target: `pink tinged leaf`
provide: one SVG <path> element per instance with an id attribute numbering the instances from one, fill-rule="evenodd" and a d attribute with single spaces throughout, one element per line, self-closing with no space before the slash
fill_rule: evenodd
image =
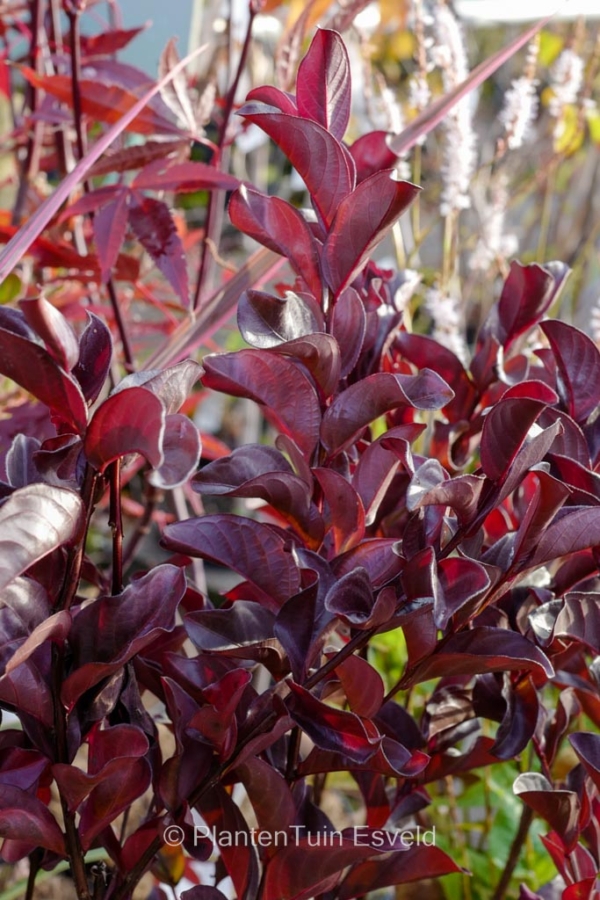
<path id="1" fill-rule="evenodd" d="M 513 791 L 519 797 L 531 808 L 551 825 L 552 829 L 557 832 L 565 843 L 567 852 L 572 851 L 577 842 L 579 834 L 578 824 L 580 809 L 580 802 L 576 793 L 572 791 L 555 789 L 549 781 L 541 774 L 532 772 L 527 772 L 518 776 L 513 785 Z"/>
<path id="2" fill-rule="evenodd" d="M 447 113 L 464 97 L 473 91 L 497 70 L 502 65 L 531 40 L 535 35 L 549 20 L 552 16 L 547 16 L 528 29 L 496 53 L 480 64 L 455 88 L 433 103 L 413 120 L 408 127 L 390 140 L 390 147 L 397 155 L 402 155 L 412 148 L 419 140 L 423 136 L 427 134 L 446 117 Z"/>
<path id="3" fill-rule="evenodd" d="M 60 827 L 47 807 L 36 797 L 13 785 L 3 785 L 0 791 L 0 836 L 6 839 L 23 842 L 33 848 L 42 847 L 62 857 L 65 855 L 64 841 Z"/>
<path id="4" fill-rule="evenodd" d="M 9 674 L 29 657 L 39 646 L 48 641 L 61 644 L 65 641 L 71 626 L 71 616 L 69 612 L 62 610 L 52 615 L 44 622 L 37 626 L 6 664 L 5 674 Z"/>
<path id="5" fill-rule="evenodd" d="M 104 322 L 92 313 L 88 313 L 88 323 L 80 338 L 79 359 L 72 373 L 77 380 L 87 402 L 92 403 L 96 400 L 106 380 L 112 357 L 112 341 L 110 332 Z"/>
<path id="6" fill-rule="evenodd" d="M 108 464 L 121 457 L 131 453 L 141 453 L 154 469 L 158 469 L 164 461 L 162 447 L 165 424 L 165 411 L 161 400 L 143 387 L 132 387 L 112 395 L 99 406 L 92 419 L 85 438 L 84 448 L 88 460 L 99 472 L 103 472 Z"/>
<path id="7" fill-rule="evenodd" d="M 500 399 L 487 415 L 484 421 L 481 438 L 481 466 L 487 477 L 494 481 L 501 481 L 506 477 L 517 454 L 524 443 L 531 427 L 544 409 L 545 403 L 536 400 L 516 398 Z"/>
<path id="8" fill-rule="evenodd" d="M 325 330 L 324 321 L 319 307 L 314 308 L 303 296 L 287 290 L 284 299 L 261 291 L 249 290 L 241 295 L 238 306 L 238 326 L 242 335 L 248 344 L 257 349 L 271 348 L 294 339 Z"/>
<path id="9" fill-rule="evenodd" d="M 251 90 L 246 97 L 247 101 L 258 101 L 267 105 L 275 108 L 284 113 L 298 117 L 298 110 L 295 95 L 270 85 L 261 85 Z"/>
<path id="10" fill-rule="evenodd" d="M 275 109 L 255 101 L 245 104 L 238 113 L 256 124 L 274 140 L 303 179 L 309 191 L 316 210 L 326 228 L 330 227 L 340 203 L 353 189 L 355 184 L 355 175 L 351 158 L 333 135 L 313 121 L 281 113 Z"/>
<path id="11" fill-rule="evenodd" d="M 172 630 L 175 623 L 175 611 L 185 592 L 186 582 L 182 570 L 167 564 L 158 566 L 126 588 L 121 595 L 101 597 L 85 608 L 80 610 L 74 620 L 69 640 L 73 651 L 73 670 L 63 685 L 62 700 L 70 710 L 83 693 L 103 679 L 113 674 L 163 632 Z"/>
<path id="12" fill-rule="evenodd" d="M 354 191 L 341 200 L 323 248 L 322 263 L 325 278 L 337 297 L 353 281 L 366 263 L 374 249 L 381 241 L 400 215 L 416 197 L 420 189 L 411 183 L 395 180 L 393 170 L 386 170 L 371 176 L 359 184 Z"/>
<path id="13" fill-rule="evenodd" d="M 76 336 L 70 324 L 61 312 L 57 309 L 42 296 L 29 300 L 21 300 L 19 304 L 28 323 L 44 341 L 48 350 L 59 366 L 68 371 L 72 370 L 79 360 L 79 344 Z"/>
<path id="14" fill-rule="evenodd" d="M 282 431 L 294 439 L 304 453 L 309 455 L 317 443 L 321 418 L 321 412 L 317 393 L 309 377 L 302 372 L 301 368 L 288 359 L 260 350 L 249 350 L 206 356 L 203 361 L 205 372 L 203 379 L 204 386 L 234 395 L 252 399 L 266 407 L 266 413 Z"/>
<path id="15" fill-rule="evenodd" d="M 393 135 L 384 131 L 374 131 L 361 136 L 349 147 L 349 151 L 355 162 L 357 173 L 357 182 L 360 183 L 370 176 L 385 169 L 391 169 L 398 161 L 398 156 L 389 148 L 389 141 Z"/>
<path id="16" fill-rule="evenodd" d="M 139 241 L 180 298 L 185 307 L 189 302 L 189 288 L 187 268 L 183 245 L 177 231 L 176 226 L 167 206 L 161 201 L 137 194 L 133 196 L 129 212 L 129 222 Z"/>
<path id="17" fill-rule="evenodd" d="M 338 453 L 351 443 L 370 422 L 389 411 L 403 405 L 418 409 L 438 409 L 446 405 L 454 395 L 446 383 L 433 371 L 425 369 L 415 376 L 380 373 L 369 376 L 348 388 L 336 398 L 324 414 L 321 429 L 321 441 L 331 455 Z"/>
<path id="18" fill-rule="evenodd" d="M 110 277 L 124 242 L 129 212 L 130 194 L 128 190 L 122 190 L 95 214 L 93 222 L 94 239 L 97 253 L 101 267 L 101 278 L 103 283 L 107 282 Z"/>
<path id="19" fill-rule="evenodd" d="M 551 345 L 558 369 L 558 388 L 561 398 L 566 405 L 570 416 L 577 422 L 584 423 L 600 403 L 600 353 L 592 340 L 582 332 L 572 326 L 559 321 L 547 321 L 540 325 Z"/>
<path id="20" fill-rule="evenodd" d="M 210 560 L 232 569 L 246 579 L 260 591 L 265 607 L 276 613 L 281 604 L 300 589 L 300 577 L 298 569 L 282 535 L 266 525 L 235 515 L 210 515 L 169 525 L 164 529 L 162 543 L 171 550 Z"/>
<path id="21" fill-rule="evenodd" d="M 349 59 L 343 40 L 337 32 L 327 29 L 318 29 L 314 37 L 309 49 L 299 66 L 296 84 L 296 99 L 299 115 L 317 122 L 334 135 L 338 140 L 342 140 L 348 126 L 351 104 L 351 76 Z"/>
<path id="22" fill-rule="evenodd" d="M 199 379 L 203 371 L 201 366 L 193 360 L 184 360 L 181 362 L 164 369 L 156 369 L 142 370 L 128 375 L 120 382 L 112 393 L 113 396 L 125 389 L 133 387 L 143 387 L 150 391 L 161 400 L 168 416 L 178 412 L 190 394 L 193 387 Z"/>
<path id="23" fill-rule="evenodd" d="M 81 41 L 81 49 L 84 56 L 88 57 L 106 55 L 111 55 L 128 45 L 134 38 L 148 27 L 149 22 L 141 26 L 126 30 L 122 29 L 112 29 L 96 35 L 88 36 L 82 36 Z"/>
<path id="24" fill-rule="evenodd" d="M 353 288 L 349 288 L 338 297 L 331 315 L 331 332 L 337 341 L 341 355 L 341 376 L 344 377 L 352 371 L 358 360 L 362 349 L 366 332 L 367 320 L 363 303 L 357 291 Z"/>
<path id="25" fill-rule="evenodd" d="M 150 163 L 136 176 L 131 185 L 132 189 L 141 190 L 170 191 L 181 193 L 213 189 L 234 190 L 240 186 L 240 180 L 205 163 L 192 161 L 180 163 L 162 159 Z"/>
<path id="26" fill-rule="evenodd" d="M 360 718 L 353 713 L 336 709 L 318 700 L 308 691 L 293 682 L 288 682 L 291 692 L 285 700 L 290 715 L 320 749 L 343 753 L 347 758 L 359 763 L 366 762 L 374 755 L 381 743 L 381 735 L 373 736 L 368 734 Z"/>
<path id="27" fill-rule="evenodd" d="M 467 632 L 461 632 L 438 643 L 437 651 L 417 664 L 415 668 L 403 682 L 403 686 L 407 687 L 434 677 L 464 674 L 476 674 L 498 671 L 531 671 L 536 681 L 543 683 L 554 676 L 554 671 L 547 657 L 533 644 L 522 635 L 497 628 L 478 626 Z"/>
<path id="28" fill-rule="evenodd" d="M 45 348 L 16 334 L 0 328 L 0 372 L 27 390 L 48 407 L 52 414 L 69 425 L 80 435 L 85 431 L 87 420 L 87 407 L 79 385 L 76 380 L 58 366 L 52 356 Z"/>
<path id="29" fill-rule="evenodd" d="M 327 531 L 332 533 L 334 544 L 334 550 L 336 555 L 350 549 L 358 544 L 364 536 L 365 524 L 365 514 L 362 502 L 356 491 L 348 481 L 340 474 L 331 469 L 323 468 L 314 468 L 313 473 L 322 488 L 326 506 L 323 512 Z"/>
<path id="30" fill-rule="evenodd" d="M 161 447 L 164 459 L 163 463 L 149 475 L 149 482 L 156 487 L 172 489 L 187 482 L 189 478 L 196 470 L 200 459 L 201 447 L 200 435 L 196 426 L 185 416 L 178 413 L 165 417 L 165 429 Z"/>
<path id="31" fill-rule="evenodd" d="M 84 509 L 80 497 L 73 491 L 44 484 L 34 484 L 15 490 L 0 508 L 0 589 L 4 589 L 15 578 L 52 551 L 79 538 L 84 520 Z"/>
<path id="32" fill-rule="evenodd" d="M 423 835 L 423 843 L 415 843 L 405 852 L 384 858 L 367 860 L 354 865 L 346 876 L 339 889 L 339 900 L 352 900 L 369 892 L 396 885 L 434 878 L 463 871 L 448 855 L 435 845 L 425 844 L 426 830 Z"/>
<path id="33" fill-rule="evenodd" d="M 311 230 L 303 215 L 287 202 L 275 196 L 267 196 L 256 190 L 243 185 L 232 195 L 228 209 L 230 218 L 235 227 L 278 254 L 287 258 L 292 268 L 302 279 L 314 297 L 320 300 L 322 292 L 318 246 Z"/>

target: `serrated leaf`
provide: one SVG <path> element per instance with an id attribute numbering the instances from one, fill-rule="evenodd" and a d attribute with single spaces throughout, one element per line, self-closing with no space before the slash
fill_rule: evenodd
<path id="1" fill-rule="evenodd" d="M 129 211 L 129 222 L 138 239 L 177 294 L 184 306 L 189 305 L 189 288 L 187 268 L 183 245 L 169 210 L 165 203 L 156 199 L 135 194 L 132 199 Z"/>

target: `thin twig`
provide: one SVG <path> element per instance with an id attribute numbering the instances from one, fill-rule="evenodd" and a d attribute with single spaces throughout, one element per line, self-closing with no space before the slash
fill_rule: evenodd
<path id="1" fill-rule="evenodd" d="M 121 459 L 117 458 L 109 467 L 110 493 L 110 511 L 109 524 L 113 531 L 112 546 L 112 595 L 121 593 L 123 585 L 123 528 L 121 506 Z"/>
<path id="2" fill-rule="evenodd" d="M 503 900 L 520 857 L 521 851 L 527 837 L 534 815 L 533 811 L 529 806 L 524 806 L 521 815 L 518 828 L 512 843 L 505 866 L 497 886 L 491 900 Z"/>

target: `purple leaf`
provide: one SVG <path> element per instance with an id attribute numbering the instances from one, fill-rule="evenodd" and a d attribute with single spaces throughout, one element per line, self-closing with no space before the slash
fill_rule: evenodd
<path id="1" fill-rule="evenodd" d="M 78 383 L 69 374 L 59 367 L 49 352 L 41 346 L 16 334 L 0 328 L 0 373 L 13 380 L 47 406 L 56 417 L 70 425 L 79 435 L 84 432 L 87 421 L 87 410 L 84 398 Z"/>
<path id="2" fill-rule="evenodd" d="M 13 655 L 15 651 L 34 630 L 38 626 L 44 622 L 50 611 L 48 599 L 45 591 L 39 583 L 24 577 L 19 577 L 14 579 L 2 589 L 2 602 L 0 606 L 0 666 L 2 670 Z"/>
<path id="3" fill-rule="evenodd" d="M 586 771 L 598 789 L 600 789 L 600 735 L 594 733 L 579 732 L 569 735 L 568 739 L 575 752 L 583 765 Z"/>
<path id="4" fill-rule="evenodd" d="M 80 338 L 79 359 L 77 364 L 72 371 L 72 375 L 77 379 L 87 403 L 92 403 L 96 400 L 106 380 L 110 366 L 112 355 L 112 341 L 109 329 L 96 315 L 88 312 L 88 323 Z"/>
<path id="5" fill-rule="evenodd" d="M 514 793 L 551 825 L 552 829 L 558 833 L 565 843 L 568 852 L 572 851 L 577 842 L 579 831 L 578 824 L 580 808 L 580 803 L 577 794 L 572 791 L 555 789 L 541 773 L 527 772 L 517 777 L 513 785 Z"/>
<path id="6" fill-rule="evenodd" d="M 185 592 L 185 577 L 182 570 L 170 565 L 160 565 L 130 585 L 120 595 L 101 597 L 78 612 L 71 627 L 70 642 L 73 653 L 73 670 L 64 683 L 62 691 L 62 700 L 70 710 L 84 692 L 115 672 L 150 643 L 162 632 L 173 630 L 176 609 Z"/>
<path id="7" fill-rule="evenodd" d="M 229 456 L 223 457 L 205 465 L 194 477 L 193 486 L 199 493 L 214 494 L 227 494 L 232 490 L 265 475 L 276 473 L 286 477 L 293 477 L 293 470 L 284 456 L 276 449 L 258 444 L 249 444 L 235 449 Z"/>
<path id="8" fill-rule="evenodd" d="M 246 342 L 255 348 L 261 349 L 275 347 L 294 339 L 324 330 L 324 322 L 319 307 L 314 307 L 301 296 L 288 290 L 283 299 L 261 291 L 249 290 L 240 297 L 237 320 L 239 329 Z"/>
<path id="9" fill-rule="evenodd" d="M 554 320 L 542 323 L 541 327 L 550 342 L 558 368 L 558 390 L 570 416 L 577 422 L 584 423 L 600 403 L 600 354 L 593 341 L 581 331 L 563 322 Z"/>
<path id="10" fill-rule="evenodd" d="M 415 376 L 380 373 L 371 375 L 352 385 L 337 397 L 324 414 L 321 429 L 321 441 L 332 457 L 352 442 L 364 427 L 383 414 L 402 405 L 425 410 L 439 409 L 448 403 L 454 394 L 446 383 L 433 371 L 425 369 Z"/>
<path id="11" fill-rule="evenodd" d="M 189 305 L 189 289 L 187 267 L 183 245 L 168 207 L 162 201 L 136 194 L 132 196 L 129 212 L 130 224 L 138 239 L 177 294 L 185 307 Z"/>
<path id="12" fill-rule="evenodd" d="M 334 566 L 336 575 L 339 577 L 359 567 L 364 567 L 374 588 L 381 587 L 401 572 L 404 562 L 394 550 L 399 543 L 393 538 L 375 538 L 373 539 L 365 539 L 356 547 L 336 558 Z"/>
<path id="13" fill-rule="evenodd" d="M 341 372 L 341 357 L 339 345 L 335 339 L 328 334 L 322 333 L 318 333 L 296 338 L 272 348 L 272 352 L 283 355 L 288 355 L 301 361 L 314 377 L 324 397 L 329 397 L 338 388 Z"/>
<path id="14" fill-rule="evenodd" d="M 283 653 L 276 641 L 273 633 L 275 618 L 273 613 L 256 603 L 237 599 L 231 608 L 193 612 L 186 615 L 184 622 L 188 635 L 196 647 L 203 652 L 222 655 L 234 659 L 246 659 L 259 661 L 271 670 L 275 668 L 281 670 Z"/>
<path id="15" fill-rule="evenodd" d="M 165 426 L 161 447 L 164 461 L 149 476 L 150 483 L 156 487 L 172 489 L 185 483 L 196 470 L 199 462 L 201 450 L 200 436 L 197 428 L 187 416 L 179 414 L 166 415 Z"/>
<path id="16" fill-rule="evenodd" d="M 600 653 L 600 595 L 596 593 L 583 593 L 574 591 L 567 593 L 552 628 L 552 637 L 562 640 L 581 642 L 597 653 Z"/>
<path id="17" fill-rule="evenodd" d="M 62 857 L 65 855 L 65 850 L 63 836 L 59 826 L 47 807 L 36 797 L 19 788 L 12 785 L 2 785 L 0 792 L 0 836 L 29 845 L 33 849 L 37 847 L 42 847 Z"/>
<path id="18" fill-rule="evenodd" d="M 530 429 L 544 408 L 544 402 L 523 398 L 510 398 L 500 400 L 490 411 L 485 418 L 481 437 L 481 465 L 485 474 L 493 481 L 500 481 L 505 478 L 517 454 L 527 437 Z"/>
<path id="19" fill-rule="evenodd" d="M 345 46 L 338 32 L 326 29 L 318 29 L 305 56 L 298 67 L 296 86 L 296 99 L 299 115 L 319 123 L 339 140 L 342 140 L 348 126 L 351 104 L 351 81 L 350 64 Z"/>
<path id="20" fill-rule="evenodd" d="M 600 509 L 596 507 L 564 507 L 556 516 L 554 520 L 540 536 L 534 555 L 527 563 L 529 568 L 539 566 L 547 562 L 580 550 L 586 549 L 600 544 Z"/>
<path id="21" fill-rule="evenodd" d="M 165 428 L 165 411 L 161 400 L 148 390 L 141 387 L 131 387 L 112 395 L 99 406 L 92 419 L 85 438 L 85 453 L 90 463 L 101 472 L 114 460 L 131 453 L 141 453 L 153 468 L 159 468 L 163 462 L 162 442 Z"/>
<path id="22" fill-rule="evenodd" d="M 395 180 L 393 170 L 384 170 L 373 175 L 362 182 L 340 202 L 323 248 L 322 263 L 325 278 L 337 297 L 356 277 L 368 260 L 373 250 L 380 242 L 400 215 L 415 198 L 420 189 L 411 183 Z"/>
<path id="23" fill-rule="evenodd" d="M 0 506 L 0 591 L 35 563 L 59 547 L 79 539 L 84 522 L 84 509 L 80 497 L 73 491 L 44 484 L 33 484 L 17 490 Z"/>
<path id="24" fill-rule="evenodd" d="M 464 674 L 475 674 L 498 671 L 531 671 L 543 683 L 554 676 L 554 671 L 547 657 L 533 644 L 520 634 L 497 628 L 479 626 L 454 635 L 440 642 L 436 651 L 417 665 L 402 682 L 404 687 L 424 681 L 434 677 Z"/>
<path id="25" fill-rule="evenodd" d="M 240 766 L 235 767 L 234 772 L 244 786 L 253 809 L 261 832 L 265 831 L 271 834 L 274 845 L 277 839 L 277 831 L 284 831 L 295 822 L 296 810 L 293 796 L 289 786 L 281 774 L 264 760 L 255 757 L 247 760 Z"/>
<path id="26" fill-rule="evenodd" d="M 272 107 L 253 101 L 244 105 L 238 113 L 264 130 L 277 144 L 303 179 L 309 191 L 317 212 L 325 226 L 330 227 L 340 203 L 354 189 L 355 179 L 352 160 L 335 137 L 315 122 L 294 116 L 281 113 Z"/>
<path id="27" fill-rule="evenodd" d="M 439 877 L 448 874 L 462 872 L 461 868 L 442 850 L 434 846 L 416 843 L 405 852 L 384 858 L 368 860 L 354 865 L 343 881 L 339 889 L 339 900 L 351 900 L 356 897 L 361 897 L 371 891 L 379 890 L 390 886 Z"/>
<path id="28" fill-rule="evenodd" d="M 171 550 L 211 560 L 237 572 L 252 583 L 260 591 L 265 606 L 273 612 L 277 612 L 282 603 L 298 591 L 300 585 L 298 569 L 283 537 L 269 526 L 234 515 L 208 515 L 201 518 L 187 520 L 169 525 L 164 529 L 162 544 Z"/>
<path id="29" fill-rule="evenodd" d="M 365 514 L 362 502 L 356 491 L 352 486 L 343 476 L 331 469 L 317 467 L 313 469 L 313 473 L 321 488 L 327 506 L 323 511 L 327 532 L 331 532 L 333 538 L 335 555 L 342 553 L 359 543 L 364 536 L 365 524 Z"/>
<path id="30" fill-rule="evenodd" d="M 434 605 L 434 619 L 437 627 L 444 630 L 447 626 L 452 615 L 467 604 L 474 609 L 483 598 L 490 586 L 490 578 L 484 567 L 473 560 L 456 557 L 449 557 L 438 562 L 438 576 L 441 590 L 435 598 Z"/>
<path id="31" fill-rule="evenodd" d="M 139 190 L 171 191 L 179 193 L 213 189 L 234 190 L 239 186 L 239 180 L 233 176 L 223 172 L 213 166 L 197 161 L 178 162 L 174 163 L 170 160 L 160 159 L 149 163 L 140 171 L 131 184 L 132 189 Z"/>
<path id="32" fill-rule="evenodd" d="M 341 357 L 341 376 L 344 377 L 352 371 L 358 360 L 365 338 L 367 322 L 366 315 L 363 303 L 357 291 L 353 288 L 349 288 L 337 298 L 331 317 L 331 333 L 336 340 L 340 349 Z"/>
<path id="33" fill-rule="evenodd" d="M 496 336 L 506 350 L 522 334 L 538 322 L 554 300 L 569 271 L 567 267 L 559 263 L 550 264 L 546 269 L 536 264 L 524 265 L 514 261 L 511 265 L 509 274 L 504 284 L 498 306 L 498 323 Z"/>
<path id="34" fill-rule="evenodd" d="M 93 790 L 80 809 L 79 831 L 83 851 L 89 849 L 94 839 L 140 796 L 148 789 L 151 779 L 151 770 L 148 761 L 142 758 L 134 759 L 122 758 L 119 765 L 107 774 Z"/>
<path id="35" fill-rule="evenodd" d="M 306 455 L 310 454 L 317 443 L 321 418 L 320 406 L 316 391 L 307 375 L 296 365 L 288 359 L 260 350 L 250 350 L 206 356 L 203 361 L 205 372 L 203 379 L 204 386 L 238 396 L 250 398 L 264 406 L 278 427 L 293 438 Z"/>
<path id="36" fill-rule="evenodd" d="M 320 300 L 322 291 L 318 245 L 307 222 L 301 213 L 287 202 L 275 196 L 268 196 L 244 185 L 232 195 L 229 205 L 229 215 L 234 226 L 274 252 L 288 259 L 291 267 L 301 278 L 316 299 Z"/>
<path id="37" fill-rule="evenodd" d="M 200 379 L 203 370 L 201 366 L 189 358 L 165 369 L 155 369 L 138 371 L 125 377 L 112 392 L 112 396 L 127 388 L 134 387 L 143 387 L 155 394 L 163 403 L 167 415 L 177 413 L 189 396 L 195 383 Z"/>
<path id="38" fill-rule="evenodd" d="M 49 617 L 35 628 L 7 662 L 5 672 L 9 674 L 30 657 L 39 646 L 47 641 L 63 644 L 69 632 L 71 624 L 71 615 L 67 610 L 62 610 Z"/>
<path id="39" fill-rule="evenodd" d="M 526 676 L 519 679 L 514 684 L 509 681 L 504 692 L 507 704 L 505 714 L 498 729 L 492 752 L 500 759 L 504 760 L 513 759 L 525 749 L 532 738 L 537 726 L 540 707 L 537 691 L 530 676 Z"/>
<path id="40" fill-rule="evenodd" d="M 76 336 L 70 324 L 61 312 L 57 309 L 42 296 L 34 299 L 20 301 L 19 304 L 24 313 L 27 322 L 43 340 L 49 352 L 61 368 L 71 371 L 77 363 L 79 356 L 79 344 Z"/>

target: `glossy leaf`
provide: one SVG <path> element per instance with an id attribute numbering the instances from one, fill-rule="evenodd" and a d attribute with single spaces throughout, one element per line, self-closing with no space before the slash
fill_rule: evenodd
<path id="1" fill-rule="evenodd" d="M 541 327 L 550 342 L 556 361 L 559 374 L 558 389 L 570 415 L 577 422 L 585 422 L 590 415 L 600 404 L 600 353 L 591 339 L 576 328 L 560 321 L 546 321 Z"/>
<path id="2" fill-rule="evenodd" d="M 70 324 L 60 311 L 42 296 L 34 299 L 20 301 L 20 306 L 24 313 L 26 320 L 42 339 L 51 355 L 62 368 L 69 371 L 76 365 L 79 357 L 79 344 L 76 336 Z"/>
<path id="3" fill-rule="evenodd" d="M 553 829 L 563 838 L 568 851 L 572 850 L 577 841 L 578 833 L 578 822 L 580 806 L 577 794 L 571 791 L 555 789 L 542 774 L 527 772 L 518 776 L 513 785 L 514 792 L 518 796 L 539 815 L 549 823 Z"/>
<path id="4" fill-rule="evenodd" d="M 114 460 L 131 453 L 141 453 L 148 461 L 153 468 L 159 468 L 163 462 L 162 444 L 165 427 L 165 415 L 163 403 L 150 391 L 140 387 L 132 387 L 112 395 L 99 406 L 90 423 L 84 443 L 86 455 L 90 463 L 101 472 Z"/>
<path id="5" fill-rule="evenodd" d="M 198 429 L 188 417 L 180 414 L 166 415 L 164 433 L 162 437 L 161 449 L 163 457 L 162 463 L 149 475 L 149 480 L 155 487 L 172 489 L 186 483 L 190 477 L 197 469 L 201 451 L 201 443 Z"/>
<path id="6" fill-rule="evenodd" d="M 88 312 L 88 323 L 80 338 L 79 355 L 78 361 L 72 372 L 73 376 L 77 379 L 87 402 L 92 403 L 96 400 L 105 382 L 110 366 L 112 355 L 112 341 L 110 332 L 105 324 L 94 314 Z"/>
<path id="7" fill-rule="evenodd" d="M 55 819 L 46 806 L 36 797 L 19 788 L 12 785 L 2 785 L 0 792 L 0 836 L 22 842 L 31 848 L 42 847 L 62 857 L 66 854 L 62 832 Z"/>
<path id="8" fill-rule="evenodd" d="M 351 103 L 351 76 L 349 58 L 342 39 L 337 32 L 327 29 L 318 29 L 298 69 L 296 88 L 296 100 L 299 115 L 317 122 L 335 136 L 338 140 L 342 140 L 348 125 Z"/>
<path id="9" fill-rule="evenodd" d="M 518 398 L 503 399 L 491 409 L 484 421 L 481 439 L 481 464 L 484 472 L 491 480 L 499 481 L 505 478 L 517 453 L 527 438 L 529 430 L 545 407 L 541 401 Z"/>
<path id="10" fill-rule="evenodd" d="M 279 346 L 283 343 L 324 329 L 323 316 L 316 317 L 320 310 L 315 310 L 300 295 L 287 291 L 283 299 L 263 292 L 251 290 L 242 294 L 238 307 L 238 326 L 243 337 L 251 346 L 259 349 Z"/>

